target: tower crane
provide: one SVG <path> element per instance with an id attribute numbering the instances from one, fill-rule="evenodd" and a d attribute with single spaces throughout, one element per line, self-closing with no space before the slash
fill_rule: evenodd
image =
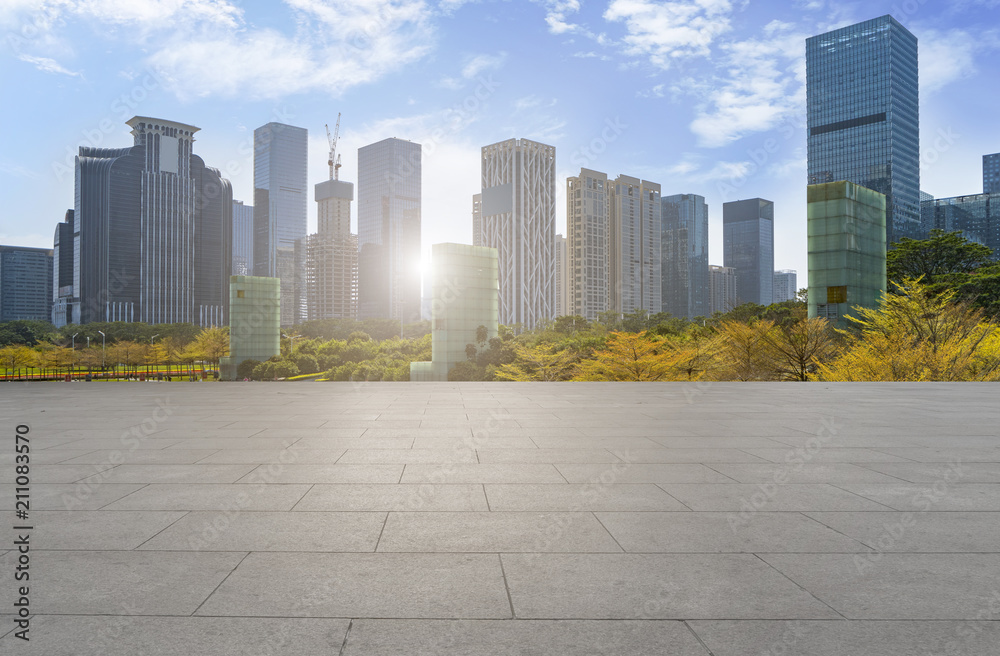
<path id="1" fill-rule="evenodd" d="M 330 173 L 330 179 L 335 180 L 339 180 L 339 170 L 341 167 L 341 160 L 340 155 L 336 153 L 336 147 L 339 137 L 340 122 L 342 113 L 338 113 L 335 129 L 332 137 L 327 123 L 325 126 L 330 148 L 330 152 L 328 162 Z"/>

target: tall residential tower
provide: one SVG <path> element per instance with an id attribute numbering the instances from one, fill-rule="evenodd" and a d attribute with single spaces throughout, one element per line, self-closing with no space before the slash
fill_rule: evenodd
<path id="1" fill-rule="evenodd" d="M 608 311 L 610 302 L 609 260 L 610 254 L 608 210 L 608 178 L 606 174 L 582 167 L 579 176 L 567 178 L 567 207 L 567 314 L 581 316 L 592 321 L 597 319 L 599 314 Z"/>
<path id="2" fill-rule="evenodd" d="M 660 312 L 662 305 L 661 282 L 661 203 L 659 184 L 620 174 L 615 180 L 609 182 L 608 204 L 610 309 L 623 315 L 643 310 L 653 315 Z"/>

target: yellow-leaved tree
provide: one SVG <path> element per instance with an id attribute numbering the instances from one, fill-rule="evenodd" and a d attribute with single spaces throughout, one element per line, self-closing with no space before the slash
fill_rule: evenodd
<path id="1" fill-rule="evenodd" d="M 647 332 L 637 333 L 611 332 L 604 349 L 595 351 L 592 359 L 582 361 L 579 366 L 579 372 L 573 380 L 596 381 L 650 381 L 675 380 L 681 377 L 687 379 L 687 373 L 679 366 L 686 352 L 668 341 L 656 339 Z"/>
<path id="2" fill-rule="evenodd" d="M 717 353 L 717 365 L 712 377 L 719 380 L 753 381 L 778 379 L 766 349 L 769 339 L 774 339 L 775 325 L 772 320 L 760 320 L 750 323 L 727 320 L 721 322 L 717 327 L 719 338 L 719 345 Z"/>
<path id="3" fill-rule="evenodd" d="M 546 344 L 531 346 L 517 344 L 515 348 L 516 358 L 512 363 L 502 365 L 496 369 L 495 376 L 496 380 L 511 381 L 549 381 L 568 380 L 577 360 L 570 349 L 556 350 L 555 346 Z"/>
<path id="4" fill-rule="evenodd" d="M 217 369 L 219 360 L 229 352 L 229 328 L 216 326 L 203 329 L 188 348 L 188 356 L 193 360 L 199 359 L 212 364 Z"/>
<path id="5" fill-rule="evenodd" d="M 825 362 L 834 355 L 838 335 L 828 320 L 821 318 L 804 318 L 791 324 L 775 327 L 767 331 L 763 338 L 764 354 L 769 369 L 774 376 L 783 380 L 805 381 L 816 372 L 820 363 Z"/>
<path id="6" fill-rule="evenodd" d="M 879 308 L 857 308 L 858 317 L 849 317 L 859 330 L 855 332 L 842 331 L 847 341 L 836 357 L 827 364 L 819 364 L 819 378 L 832 381 L 969 381 L 1000 380 L 1000 334 L 996 325 L 985 320 L 981 311 L 974 309 L 966 302 L 957 302 L 953 290 L 933 293 L 919 280 L 909 279 L 897 285 L 897 294 L 883 293 Z"/>

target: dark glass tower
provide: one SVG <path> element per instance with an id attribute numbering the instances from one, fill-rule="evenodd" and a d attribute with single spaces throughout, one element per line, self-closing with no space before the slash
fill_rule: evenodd
<path id="1" fill-rule="evenodd" d="M 887 15 L 806 39 L 808 148 L 808 183 L 815 184 L 846 180 L 885 194 L 887 199 L 886 231 L 889 245 L 903 237 L 920 237 L 918 71 L 917 39 L 891 16 Z"/>
<path id="2" fill-rule="evenodd" d="M 307 170 L 308 132 L 303 128 L 272 122 L 256 129 L 254 133 L 254 250 L 253 255 L 254 275 L 281 278 L 281 326 L 290 326 L 305 320 L 305 240 L 307 236 L 307 217 L 308 205 Z"/>
<path id="3" fill-rule="evenodd" d="M 49 249 L 0 245 L 0 321 L 25 320 L 49 321 L 51 316 L 53 263 L 53 251 Z"/>
<path id="4" fill-rule="evenodd" d="M 57 229 L 61 263 L 68 236 L 73 238 L 73 287 L 58 292 L 58 297 L 69 300 L 58 308 L 55 319 L 60 322 L 68 318 L 81 323 L 96 321 L 140 321 L 150 323 L 189 322 L 205 326 L 227 324 L 232 240 L 232 191 L 230 183 L 191 151 L 197 127 L 155 118 L 135 117 L 128 121 L 135 142 L 132 147 L 116 149 L 81 147 L 76 162 L 75 210 L 67 219 L 72 221 L 72 229 Z"/>
<path id="5" fill-rule="evenodd" d="M 774 214 L 774 205 L 772 201 L 756 198 L 723 204 L 724 248 L 724 266 L 736 269 L 737 277 L 737 304 L 750 303 L 769 305 L 773 302 L 774 240 L 773 222 Z"/>
<path id="6" fill-rule="evenodd" d="M 708 220 L 708 208 L 703 197 L 692 193 L 661 197 L 662 311 L 677 317 L 692 318 L 698 316 L 706 317 L 711 315 L 709 303 Z"/>
<path id="7" fill-rule="evenodd" d="M 983 155 L 983 193 L 992 194 L 1000 194 L 1000 153 Z"/>

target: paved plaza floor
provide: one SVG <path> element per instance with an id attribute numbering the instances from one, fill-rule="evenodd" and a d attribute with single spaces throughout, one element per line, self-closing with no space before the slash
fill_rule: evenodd
<path id="1" fill-rule="evenodd" d="M 0 654 L 53 656 L 431 656 L 448 655 L 902 656 L 1000 653 L 1000 387 L 988 384 L 456 383 L 132 383 L 0 383 L 0 510 Z M 15 517 L 17 425 L 30 428 L 30 512 L 26 521 Z M 28 643 L 16 637 L 19 586 L 26 586 L 31 617 Z M 30 580 L 17 583 L 19 536 L 28 534 Z"/>

